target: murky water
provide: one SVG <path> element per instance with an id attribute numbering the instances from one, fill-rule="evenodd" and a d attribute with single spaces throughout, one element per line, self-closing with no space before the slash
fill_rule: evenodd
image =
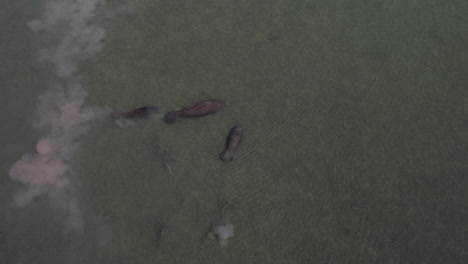
<path id="1" fill-rule="evenodd" d="M 466 258 L 467 183 L 466 178 L 468 56 L 465 13 L 468 7 L 464 1 L 279 1 L 133 1 L 69 0 L 17 1 L 0 2 L 1 95 L 0 100 L 2 170 L 0 200 L 2 227 L 0 231 L 0 263 L 463 263 Z M 229 106 L 215 114 L 200 118 L 179 120 L 169 126 L 160 119 L 164 113 L 210 97 L 227 101 Z M 158 115 L 121 126 L 111 121 L 110 112 L 128 110 L 147 105 L 159 105 Z M 244 128 L 243 141 L 232 162 L 225 163 L 219 159 L 231 127 L 240 123 Z M 219 245 L 212 230 L 221 224 L 233 228 L 234 236 Z"/>

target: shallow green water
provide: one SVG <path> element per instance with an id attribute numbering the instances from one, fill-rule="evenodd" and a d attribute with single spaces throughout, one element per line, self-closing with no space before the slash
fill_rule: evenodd
<path id="1" fill-rule="evenodd" d="M 87 104 L 126 109 L 153 104 L 159 105 L 162 113 L 199 100 L 214 98 L 226 100 L 229 107 L 214 115 L 167 125 L 158 119 L 142 121 L 122 128 L 109 121 L 95 122 L 89 132 L 81 138 L 81 149 L 74 165 L 78 179 L 76 188 L 86 223 L 83 233 L 64 233 L 60 218 L 44 199 L 24 209 L 9 209 L 7 204 L 15 187 L 8 178 L 8 169 L 22 154 L 32 151 L 39 134 L 31 129 L 37 98 L 53 76 L 47 67 L 34 61 L 43 42 L 27 30 L 26 22 L 41 15 L 41 6 L 28 6 L 24 0 L 1 4 L 0 42 L 2 91 L 0 116 L 6 125 L 2 126 L 2 215 L 5 220 L 0 235 L 0 263 L 464 263 L 467 258 L 467 129 L 468 41 L 466 33 L 468 4 L 463 1 L 210 1 L 142 1 L 123 3 L 130 11 L 97 19 L 107 34 L 103 50 L 79 65 L 82 83 L 88 94 Z M 234 124 L 242 124 L 245 132 L 243 142 L 233 162 L 226 164 L 218 160 L 228 132 Z M 227 218 L 234 226 L 234 236 L 224 249 L 207 237 L 210 225 Z M 165 223 L 159 247 L 154 243 L 158 218 Z"/>

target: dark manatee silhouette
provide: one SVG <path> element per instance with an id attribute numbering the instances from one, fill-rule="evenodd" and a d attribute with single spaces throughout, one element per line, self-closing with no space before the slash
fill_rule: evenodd
<path id="1" fill-rule="evenodd" d="M 233 160 L 233 156 L 235 151 L 240 145 L 243 132 L 243 129 L 241 125 L 235 125 L 231 130 L 228 137 L 226 145 L 226 149 L 220 155 L 221 161 L 222 159 L 225 163 L 226 162 Z"/>
<path id="2" fill-rule="evenodd" d="M 113 112 L 111 116 L 115 119 L 121 119 L 134 120 L 147 118 L 149 117 L 156 112 L 159 108 L 156 106 L 146 106 L 138 108 L 125 112 Z"/>
<path id="3" fill-rule="evenodd" d="M 166 123 L 170 124 L 181 118 L 190 118 L 203 116 L 211 114 L 216 112 L 222 109 L 226 106 L 226 102 L 221 100 L 213 99 L 202 101 L 193 104 L 182 109 L 181 110 L 171 111 L 166 114 L 163 119 Z"/>

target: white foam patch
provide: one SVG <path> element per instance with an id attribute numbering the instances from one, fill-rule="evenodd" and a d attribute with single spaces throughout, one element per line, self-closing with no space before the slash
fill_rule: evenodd
<path id="1" fill-rule="evenodd" d="M 95 10 L 105 0 L 52 0 L 45 5 L 45 10 L 41 19 L 32 20 L 29 24 L 30 28 L 37 34 L 56 34 L 61 31 L 63 35 L 57 43 L 52 43 L 38 53 L 40 61 L 51 63 L 54 69 L 54 82 L 46 88 L 45 92 L 39 97 L 36 115 L 33 126 L 43 132 L 44 136 L 38 140 L 34 152 L 25 154 L 10 168 L 9 175 L 12 180 L 22 185 L 16 190 L 12 204 L 15 207 L 28 206 L 36 197 L 43 196 L 48 197 L 54 206 L 67 216 L 66 225 L 77 230 L 83 230 L 83 219 L 78 198 L 73 185 L 80 182 L 72 165 L 74 156 L 79 149 L 80 139 L 89 128 L 92 121 L 109 115 L 111 111 L 107 108 L 85 106 L 85 101 L 87 94 L 81 85 L 78 73 L 78 62 L 100 51 L 103 47 L 102 43 L 106 35 L 104 29 L 92 24 Z"/>

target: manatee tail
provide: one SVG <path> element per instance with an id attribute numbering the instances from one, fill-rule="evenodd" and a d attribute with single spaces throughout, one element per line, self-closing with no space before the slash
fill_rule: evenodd
<path id="1" fill-rule="evenodd" d="M 175 122 L 180 116 L 181 111 L 173 111 L 166 113 L 166 114 L 163 119 L 165 123 L 170 124 Z"/>

